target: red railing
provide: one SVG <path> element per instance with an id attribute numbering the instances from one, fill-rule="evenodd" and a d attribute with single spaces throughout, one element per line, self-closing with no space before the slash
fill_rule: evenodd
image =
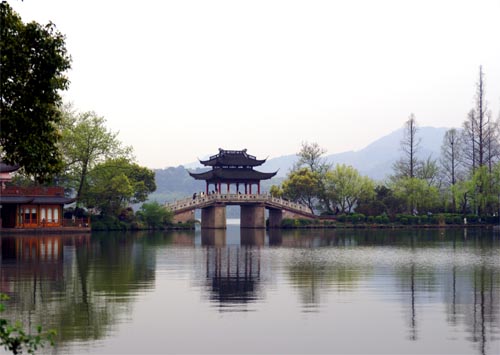
<path id="1" fill-rule="evenodd" d="M 7 186 L 0 191 L 0 195 L 9 195 L 32 196 L 64 196 L 64 188 L 56 186 L 57 187 L 27 187 L 11 186 Z"/>

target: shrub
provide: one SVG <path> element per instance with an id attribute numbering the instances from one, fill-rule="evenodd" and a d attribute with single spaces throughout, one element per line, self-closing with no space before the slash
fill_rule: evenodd
<path id="1" fill-rule="evenodd" d="M 286 218 L 282 220 L 281 225 L 282 228 L 291 228 L 295 227 L 294 220 L 292 219 Z"/>
<path id="2" fill-rule="evenodd" d="M 471 214 L 470 214 L 466 216 L 467 220 L 467 223 L 472 224 L 478 223 L 479 219 L 477 215 Z"/>

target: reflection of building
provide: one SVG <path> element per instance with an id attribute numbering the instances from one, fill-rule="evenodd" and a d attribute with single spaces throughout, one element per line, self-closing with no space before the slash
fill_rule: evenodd
<path id="1" fill-rule="evenodd" d="M 210 298 L 226 305 L 252 302 L 258 299 L 260 275 L 261 271 L 260 264 L 260 256 L 259 249 L 247 248 L 241 248 L 236 247 L 216 248 L 206 248 L 206 278 L 210 281 L 211 291 Z"/>
<path id="2" fill-rule="evenodd" d="M 63 208 L 65 204 L 72 203 L 75 199 L 65 198 L 63 187 L 23 187 L 7 185 L 11 180 L 10 173 L 19 169 L 19 167 L 9 166 L 0 161 L 0 228 L 15 228 L 19 229 L 30 228 L 50 228 L 63 226 Z"/>
<path id="3" fill-rule="evenodd" d="M 227 235 L 227 230 L 217 229 L 202 230 L 201 237 L 205 256 L 204 269 L 205 277 L 208 283 L 210 294 L 210 299 L 217 302 L 222 306 L 229 306 L 239 304 L 245 304 L 259 299 L 261 291 L 259 286 L 262 280 L 261 255 L 261 251 L 260 247 L 264 246 L 265 238 L 265 230 L 241 230 L 241 246 L 237 245 L 226 245 Z"/>
<path id="4" fill-rule="evenodd" d="M 10 285 L 11 281 L 17 282 L 28 279 L 46 279 L 54 281 L 63 279 L 64 245 L 72 245 L 76 246 L 89 244 L 91 237 L 87 234 L 66 236 L 58 235 L 42 235 L 32 236 L 2 236 L 0 239 L 0 277 L 1 291 L 9 292 L 11 289 Z"/>

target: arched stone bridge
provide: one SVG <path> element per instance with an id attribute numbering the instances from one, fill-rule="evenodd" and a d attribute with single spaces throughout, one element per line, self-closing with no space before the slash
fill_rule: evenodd
<path id="1" fill-rule="evenodd" d="M 283 218 L 307 218 L 312 219 L 317 217 L 312 212 L 310 208 L 304 205 L 279 198 L 274 197 L 269 194 L 212 194 L 208 195 L 202 195 L 195 198 L 188 198 L 171 203 L 167 203 L 165 206 L 174 213 L 174 222 L 185 222 L 190 220 L 194 220 L 194 213 L 196 209 L 201 209 L 202 214 L 202 218 L 201 222 L 202 228 L 226 228 L 226 205 L 237 205 L 241 206 L 240 224 L 242 228 L 265 228 L 265 209 L 269 209 L 269 227 L 273 228 L 280 227 Z"/>

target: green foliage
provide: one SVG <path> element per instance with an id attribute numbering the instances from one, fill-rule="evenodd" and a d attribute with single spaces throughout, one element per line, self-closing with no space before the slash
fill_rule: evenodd
<path id="1" fill-rule="evenodd" d="M 431 211 L 439 204 L 439 192 L 437 188 L 432 186 L 429 186 L 425 180 L 414 178 L 402 178 L 395 181 L 392 186 L 395 196 L 400 199 L 405 201 L 408 212 L 413 212 L 414 210 Z"/>
<path id="2" fill-rule="evenodd" d="M 154 180 L 154 172 L 146 168 L 131 162 L 124 157 L 119 159 L 112 159 L 97 165 L 89 174 L 87 184 L 82 195 L 82 200 L 89 208 L 95 208 L 100 211 L 102 215 L 118 215 L 122 209 L 126 207 L 129 203 L 143 202 L 147 197 L 148 193 L 154 191 L 156 187 Z"/>
<path id="3" fill-rule="evenodd" d="M 50 330 L 47 332 L 42 332 L 42 326 L 36 326 L 36 334 L 34 335 L 27 333 L 20 322 L 12 324 L 7 319 L 0 318 L 0 346 L 3 346 L 5 350 L 12 352 L 14 354 L 21 354 L 25 351 L 30 354 L 34 354 L 39 348 L 43 348 L 48 343 L 53 346 L 54 344 L 54 338 L 56 334 L 55 330 Z M 0 302 L 8 300 L 8 296 L 0 293 Z M 0 303 L 0 313 L 4 311 L 5 307 L 4 304 Z"/>
<path id="4" fill-rule="evenodd" d="M 383 215 L 379 215 L 375 217 L 375 223 L 380 224 L 388 224 L 390 221 L 388 216 L 384 214 Z"/>
<path id="5" fill-rule="evenodd" d="M 86 112 L 78 114 L 72 111 L 70 106 L 62 107 L 63 119 L 60 126 L 62 133 L 62 137 L 60 147 L 63 154 L 65 167 L 64 173 L 61 178 L 67 187 L 73 189 L 76 193 L 78 199 L 85 193 L 84 189 L 88 181 L 89 174 L 98 164 L 102 163 L 106 160 L 122 158 L 132 160 L 131 155 L 132 149 L 129 147 L 123 147 L 121 143 L 117 138 L 118 133 L 109 131 L 105 126 L 106 120 L 93 112 Z"/>
<path id="6" fill-rule="evenodd" d="M 294 228 L 295 226 L 295 220 L 293 219 L 284 218 L 281 223 L 281 227 L 285 229 Z"/>
<path id="7" fill-rule="evenodd" d="M 282 197 L 283 195 L 283 191 L 281 187 L 276 185 L 272 185 L 269 192 L 273 197 Z"/>
<path id="8" fill-rule="evenodd" d="M 325 177 L 325 195 L 331 205 L 340 207 L 340 213 L 348 213 L 352 212 L 353 208 L 360 199 L 371 199 L 375 195 L 374 190 L 374 184 L 372 180 L 367 177 L 362 177 L 354 167 L 343 165 L 337 165 L 333 171 L 326 172 Z"/>
<path id="9" fill-rule="evenodd" d="M 144 203 L 141 207 L 138 213 L 140 219 L 146 223 L 149 228 L 156 229 L 160 229 L 165 227 L 165 225 L 171 224 L 173 219 L 173 213 L 157 202 L 154 201 L 149 203 Z"/>
<path id="10" fill-rule="evenodd" d="M 61 101 L 59 91 L 67 89 L 69 82 L 64 73 L 70 66 L 70 58 L 66 52 L 64 36 L 58 32 L 52 23 L 43 26 L 35 22 L 24 24 L 18 14 L 14 12 L 7 2 L 0 2 L 0 72 L 0 146 L 5 163 L 21 165 L 26 173 L 40 182 L 47 181 L 62 168 L 61 156 L 57 148 L 60 136 L 56 126 L 62 118 L 57 107 Z"/>
<path id="11" fill-rule="evenodd" d="M 283 196 L 291 200 L 298 201 L 307 205 L 312 209 L 314 207 L 313 202 L 319 193 L 320 179 L 320 174 L 316 172 L 312 172 L 309 168 L 299 168 L 301 169 L 290 172 L 286 180 L 282 183 Z"/>

